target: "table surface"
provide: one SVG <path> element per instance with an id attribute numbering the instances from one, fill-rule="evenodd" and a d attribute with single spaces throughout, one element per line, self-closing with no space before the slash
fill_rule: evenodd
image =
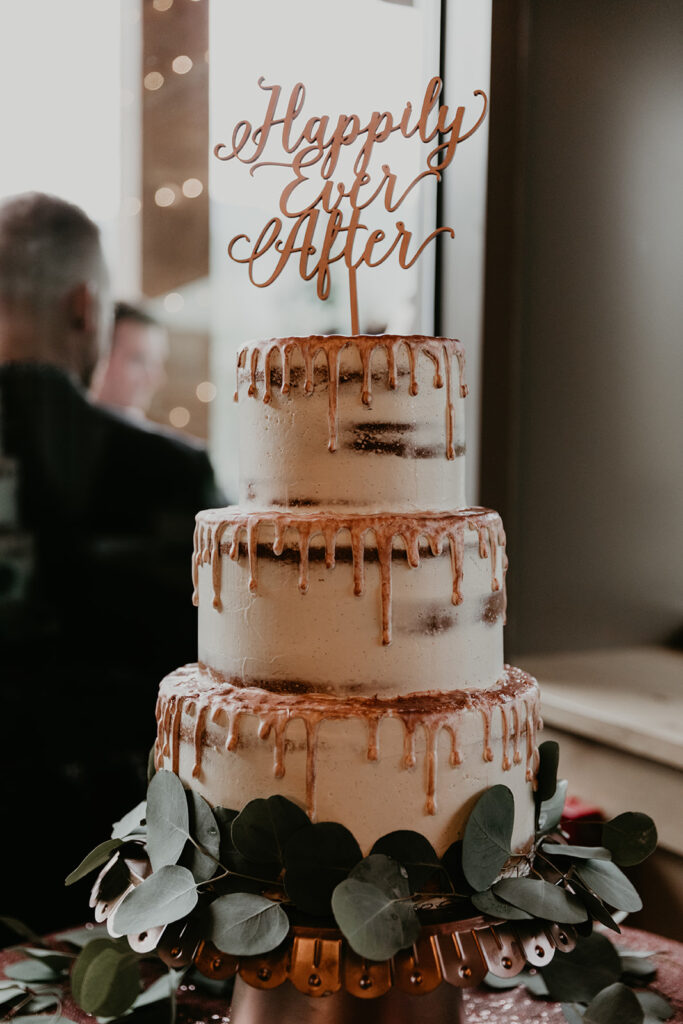
<path id="1" fill-rule="evenodd" d="M 483 988 L 463 990 L 467 1024 L 490 1024 L 499 1020 L 511 1024 L 567 1024 L 560 1005 L 530 996 L 522 986 L 510 990 L 494 991 Z M 659 967 L 657 977 L 650 988 L 666 996 L 675 1008 L 669 1024 L 683 1024 L 683 943 L 642 931 L 624 928 L 618 945 L 635 950 L 648 950 Z M 206 1022 L 212 1024 L 229 1024 L 230 1012 L 223 1002 L 198 993 L 193 986 L 182 985 L 179 991 L 178 1002 L 178 1024 L 196 1024 Z M 64 1014 L 79 1024 L 92 1024 L 94 1018 L 84 1013 L 67 998 L 63 1010 Z M 4 968 L 16 960 L 24 959 L 24 955 L 11 948 L 0 952 L 0 977 L 4 977 Z"/>

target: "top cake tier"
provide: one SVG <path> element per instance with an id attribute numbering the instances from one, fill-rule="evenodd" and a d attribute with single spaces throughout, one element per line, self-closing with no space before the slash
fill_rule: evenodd
<path id="1" fill-rule="evenodd" d="M 250 342 L 239 352 L 236 398 L 239 402 L 240 506 L 248 509 L 324 507 L 366 512 L 389 509 L 396 513 L 426 509 L 440 511 L 465 507 L 464 350 L 457 340 L 422 336 L 366 335 L 353 337 L 317 336 Z"/>

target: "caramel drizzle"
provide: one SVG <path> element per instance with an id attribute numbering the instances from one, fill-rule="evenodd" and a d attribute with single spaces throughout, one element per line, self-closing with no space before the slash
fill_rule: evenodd
<path id="1" fill-rule="evenodd" d="M 278 352 L 282 373 L 281 394 L 287 395 L 290 391 L 292 353 L 298 349 L 304 364 L 305 376 L 304 392 L 307 396 L 314 391 L 314 367 L 317 354 L 323 353 L 327 368 L 329 433 L 328 450 L 336 451 L 338 439 L 338 401 L 340 378 L 341 353 L 348 346 L 355 346 L 359 354 L 362 368 L 361 400 L 367 407 L 372 405 L 372 359 L 377 348 L 384 349 L 386 356 L 387 387 L 394 390 L 397 385 L 397 353 L 402 345 L 407 351 L 410 377 L 409 393 L 414 396 L 418 394 L 417 359 L 421 353 L 434 364 L 433 386 L 437 389 L 446 388 L 446 458 L 454 461 L 455 407 L 453 393 L 453 357 L 458 361 L 458 394 L 462 399 L 468 394 L 465 379 L 465 355 L 461 343 L 455 339 L 435 338 L 424 336 L 405 337 L 390 335 L 373 336 L 315 336 L 302 338 L 276 339 L 250 343 L 241 349 L 237 358 L 237 386 L 234 400 L 238 399 L 240 370 L 248 368 L 248 397 L 258 396 L 257 379 L 260 358 L 263 357 L 264 388 L 263 401 L 267 404 L 272 401 L 271 373 L 274 353 Z"/>
<path id="2" fill-rule="evenodd" d="M 193 762 L 192 777 L 200 777 L 202 753 L 206 746 L 207 716 L 214 723 L 227 719 L 226 751 L 237 751 L 240 744 L 240 719 L 246 713 L 258 718 L 257 738 L 273 742 L 273 774 L 278 780 L 285 777 L 286 731 L 290 722 L 297 718 L 303 722 L 306 735 L 306 804 L 309 815 L 315 821 L 318 742 L 320 726 L 324 720 L 365 718 L 368 726 L 366 757 L 369 762 L 377 762 L 380 756 L 379 727 L 384 717 L 399 719 L 405 728 L 401 768 L 413 771 L 417 765 L 416 732 L 421 729 L 425 738 L 426 814 L 437 814 L 438 742 L 442 730 L 451 736 L 449 763 L 452 769 L 462 765 L 464 759 L 458 745 L 458 734 L 463 714 L 479 711 L 483 722 L 482 757 L 486 763 L 494 760 L 491 744 L 492 711 L 499 706 L 502 720 L 502 769 L 507 771 L 522 761 L 519 748 L 522 733 L 526 733 L 525 778 L 534 782 L 538 767 L 537 731 L 541 726 L 538 690 L 534 680 L 521 670 L 506 666 L 505 674 L 496 686 L 487 690 L 466 690 L 449 693 L 427 693 L 389 700 L 374 698 L 333 699 L 321 696 L 300 698 L 289 695 L 284 697 L 254 688 L 239 688 L 223 683 L 219 686 L 202 687 L 202 696 L 198 695 L 196 683 L 211 674 L 194 666 L 188 666 L 167 677 L 172 684 L 180 683 L 173 695 L 160 694 L 156 712 L 158 729 L 155 762 L 158 769 L 169 757 L 174 772 L 178 773 L 180 754 L 180 726 L 183 713 L 195 719 L 192 729 Z M 519 713 L 519 701 L 525 705 L 524 725 Z M 211 702 L 217 704 L 209 717 L 208 710 Z M 508 756 L 511 741 L 513 745 L 513 757 Z"/>
<path id="3" fill-rule="evenodd" d="M 536 775 L 539 767 L 540 757 L 536 740 L 537 731 L 541 729 L 543 724 L 540 715 L 540 701 L 529 700 L 525 697 L 523 701 L 525 706 L 526 714 L 526 724 L 525 728 L 527 740 L 526 751 L 526 781 L 532 782 L 536 788 Z"/>
<path id="4" fill-rule="evenodd" d="M 320 535 L 324 537 L 327 568 L 335 566 L 337 538 L 341 530 L 350 532 L 353 564 L 353 593 L 362 596 L 365 588 L 365 536 L 370 532 L 374 535 L 380 575 L 382 643 L 388 645 L 391 641 L 392 573 L 392 552 L 397 538 L 402 538 L 410 568 L 418 568 L 420 564 L 419 541 L 425 537 L 433 554 L 438 556 L 448 540 L 453 575 L 452 604 L 462 604 L 462 585 L 466 529 L 477 532 L 479 557 L 491 562 L 491 589 L 494 593 L 504 587 L 507 565 L 504 530 L 499 516 L 490 510 L 475 508 L 452 513 L 421 513 L 401 515 L 321 512 L 309 513 L 272 510 L 249 514 L 236 507 L 199 513 L 195 532 L 193 561 L 194 603 L 198 604 L 199 565 L 212 564 L 213 608 L 221 611 L 222 557 L 221 541 L 228 526 L 233 530 L 227 556 L 239 561 L 239 544 L 241 536 L 246 535 L 250 591 L 257 592 L 257 548 L 262 527 L 269 525 L 273 530 L 272 552 L 277 556 L 283 554 L 286 530 L 296 531 L 299 551 L 299 590 L 305 595 L 309 586 L 309 553 L 311 538 Z M 501 568 L 498 572 L 499 548 Z"/>
<path id="5" fill-rule="evenodd" d="M 196 778 L 199 776 L 201 769 L 202 746 L 205 733 L 205 726 L 208 709 L 206 705 L 202 705 L 196 710 L 195 719 L 194 746 L 194 762 L 192 770 L 192 777 Z"/>
<path id="6" fill-rule="evenodd" d="M 507 714 L 505 708 L 501 706 L 502 732 L 502 741 L 503 757 L 502 766 L 504 771 L 509 771 L 512 764 L 508 752 L 508 746 L 510 734 L 510 728 Z"/>
<path id="7" fill-rule="evenodd" d="M 515 700 L 512 707 L 513 725 L 513 729 L 512 733 L 513 737 L 513 764 L 517 765 L 521 763 L 521 754 L 519 748 L 520 732 L 519 709 L 518 701 Z"/>

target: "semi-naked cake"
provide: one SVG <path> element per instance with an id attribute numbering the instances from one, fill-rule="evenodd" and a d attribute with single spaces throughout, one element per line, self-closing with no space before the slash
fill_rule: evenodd
<path id="1" fill-rule="evenodd" d="M 522 851 L 533 839 L 539 697 L 536 681 L 503 661 L 506 556 L 503 524 L 495 511 L 467 506 L 465 499 L 464 352 L 459 342 L 448 338 L 383 336 L 279 338 L 246 344 L 238 356 L 236 400 L 239 408 L 240 505 L 198 513 L 194 544 L 193 575 L 199 622 L 199 662 L 179 669 L 162 681 L 157 708 L 156 767 L 170 769 L 212 804 L 239 810 L 252 799 L 280 793 L 304 807 L 314 821 L 337 821 L 350 829 L 366 854 L 378 838 L 398 828 L 420 831 L 441 854 L 460 836 L 477 796 L 499 782 L 513 791 L 516 813 L 513 849 Z"/>

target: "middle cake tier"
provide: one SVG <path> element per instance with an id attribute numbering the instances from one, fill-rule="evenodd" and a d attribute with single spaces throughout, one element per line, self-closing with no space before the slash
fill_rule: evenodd
<path id="1" fill-rule="evenodd" d="M 280 693 L 320 693 L 395 696 L 430 690 L 478 689 L 492 686 L 503 672 L 503 628 L 505 612 L 505 537 L 500 516 L 489 509 L 470 508 L 451 513 L 381 514 L 265 511 L 251 514 L 236 506 L 198 513 L 194 542 L 194 600 L 199 608 L 199 661 L 234 686 L 256 686 Z"/>

